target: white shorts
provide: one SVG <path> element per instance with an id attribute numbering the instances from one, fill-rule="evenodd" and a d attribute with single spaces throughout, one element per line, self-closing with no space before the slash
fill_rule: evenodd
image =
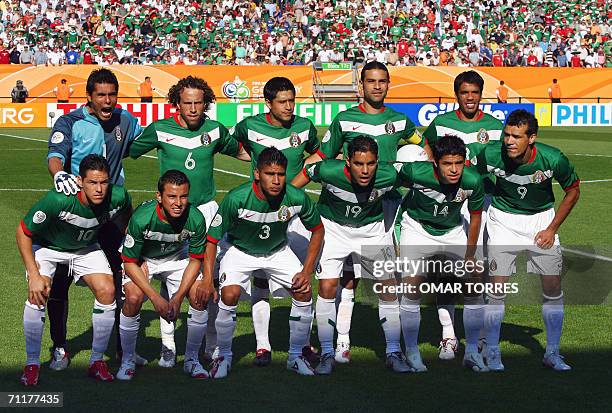
<path id="1" fill-rule="evenodd" d="M 318 267 L 316 273 L 317 279 L 332 279 L 341 278 L 344 262 L 350 255 L 355 269 L 355 278 L 362 278 L 363 276 L 374 277 L 374 261 L 389 260 L 394 260 L 396 256 L 394 246 L 392 233 L 385 230 L 385 226 L 383 221 L 373 223 L 360 227 L 352 227 L 344 226 L 324 218 L 322 219 L 325 230 L 325 238 Z M 387 278 L 393 274 L 384 274 Z M 358 272 L 357 265 L 361 264 Z"/>
<path id="2" fill-rule="evenodd" d="M 552 208 L 542 212 L 530 215 L 525 215 L 508 213 L 491 206 L 489 212 L 487 221 L 488 241 L 487 247 L 488 251 L 490 275 L 495 276 L 509 276 L 516 272 L 516 258 L 519 252 L 525 251 L 527 256 L 527 272 L 544 275 L 560 275 L 562 268 L 562 254 L 558 235 L 555 235 L 554 245 L 549 249 L 543 249 L 535 245 L 534 238 L 539 231 L 546 229 L 554 218 L 556 212 Z"/>
<path id="3" fill-rule="evenodd" d="M 38 245 L 33 245 L 32 249 L 38 266 L 40 275 L 46 276 L 53 279 L 58 264 L 68 265 L 69 271 L 69 276 L 73 277 L 75 283 L 79 283 L 81 277 L 91 274 L 107 274 L 112 277 L 112 272 L 106 256 L 97 243 L 86 248 L 77 251 L 69 252 L 63 252 L 57 251 Z"/>
<path id="4" fill-rule="evenodd" d="M 219 277 L 219 285 L 220 289 L 229 285 L 239 285 L 246 296 L 251 296 L 251 285 L 250 278 L 256 270 L 261 270 L 265 276 L 270 282 L 270 290 L 274 297 L 286 297 L 291 296 L 287 290 L 291 288 L 293 277 L 303 269 L 302 265 L 297 257 L 288 246 L 284 246 L 280 250 L 268 255 L 252 255 L 242 251 L 234 246 L 230 246 L 225 253 L 220 262 Z"/>
<path id="5" fill-rule="evenodd" d="M 199 205 L 197 208 L 204 215 L 206 226 L 206 231 L 208 231 L 210 224 L 214 218 L 216 214 L 219 207 L 216 201 L 212 200 L 204 204 Z"/>

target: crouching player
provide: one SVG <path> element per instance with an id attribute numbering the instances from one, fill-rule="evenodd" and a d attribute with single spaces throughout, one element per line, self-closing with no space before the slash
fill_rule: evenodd
<path id="1" fill-rule="evenodd" d="M 254 271 L 262 270 L 271 281 L 270 285 L 282 287 L 293 297 L 289 321 L 290 342 L 287 368 L 303 375 L 314 375 L 313 371 L 308 362 L 302 355 L 302 349 L 307 344 L 312 316 L 312 294 L 310 280 L 322 243 L 324 231 L 319 214 L 314 203 L 304 192 L 286 183 L 287 158 L 275 146 L 263 150 L 258 157 L 253 180 L 230 191 L 223 200 L 209 230 L 204 267 L 204 278 L 209 279 L 212 275 L 218 241 L 227 233 L 229 247 L 220 262 L 219 273 L 221 296 L 218 315 L 216 320 L 217 342 L 220 356 L 214 360 L 210 373 L 213 378 L 222 378 L 227 376 L 231 368 L 232 354 L 232 339 L 236 324 L 236 308 L 242 291 L 250 295 L 250 278 Z M 303 266 L 287 244 L 287 228 L 293 215 L 298 215 L 304 225 L 312 234 Z M 279 290 L 272 292 L 278 295 Z"/>
<path id="2" fill-rule="evenodd" d="M 159 315 L 168 321 L 173 321 L 178 317 L 183 299 L 187 294 L 190 303 L 187 321 L 187 338 L 183 371 L 195 378 L 207 378 L 208 373 L 199 362 L 198 355 L 207 327 L 208 315 L 205 306 L 214 290 L 211 278 L 197 280 L 204 256 L 206 226 L 203 214 L 188 202 L 190 185 L 188 178 L 184 173 L 176 170 L 169 170 L 162 175 L 158 182 L 157 201 L 146 202 L 136 209 L 128 225 L 128 230 L 123 246 L 122 256 L 125 272 L 123 283 L 126 298 L 120 317 L 120 330 L 123 352 L 121 366 L 116 377 L 121 380 L 131 380 L 135 371 L 134 357 L 140 322 L 140 310 L 146 295 Z M 166 284 L 170 299 L 169 303 L 151 287 L 150 280 L 154 276 Z M 148 268 L 148 278 L 140 266 L 145 261 Z"/>
<path id="3" fill-rule="evenodd" d="M 409 263 L 408 273 L 403 274 L 403 283 L 414 287 L 402 297 L 400 307 L 403 334 L 406 346 L 406 360 L 414 372 L 424 372 L 428 370 L 422 361 L 417 343 L 420 320 L 420 298 L 419 286 L 427 272 L 418 267 L 419 261 L 437 255 L 458 263 L 465 259 L 463 267 L 455 267 L 454 275 L 463 277 L 445 277 L 455 285 L 459 284 L 464 295 L 464 313 L 463 317 L 466 339 L 466 350 L 463 362 L 464 366 L 478 372 L 487 370 L 478 348 L 479 333 L 484 321 L 484 303 L 482 294 L 476 294 L 468 285 L 479 281 L 478 271 L 485 270 L 482 263 L 479 269 L 474 258 L 480 228 L 484 194 L 483 182 L 476 168 L 464 168 L 467 147 L 460 138 L 451 136 L 440 137 L 433 146 L 434 162 L 417 162 L 404 164 L 399 171 L 400 178 L 410 190 L 401 204 L 401 228 L 400 245 L 402 258 Z M 461 209 L 466 199 L 471 216 L 467 236 L 463 227 Z"/>
<path id="4" fill-rule="evenodd" d="M 77 180 L 80 190 L 76 195 L 65 195 L 52 190 L 32 207 L 17 229 L 17 244 L 27 272 L 28 296 L 24 309 L 24 328 L 27 358 L 21 382 L 25 386 L 37 385 L 39 376 L 41 343 L 45 316 L 45 308 L 57 266 L 63 264 L 68 266 L 75 283 L 88 285 L 95 297 L 92 316 L 93 338 L 88 374 L 99 381 L 114 381 L 103 358 L 114 325 L 115 299 L 112 272 L 107 259 L 97 242 L 99 229 L 107 222 L 118 214 L 131 213 L 131 199 L 125 188 L 109 184 L 109 166 L 106 160 L 98 155 L 88 155 L 81 161 Z"/>

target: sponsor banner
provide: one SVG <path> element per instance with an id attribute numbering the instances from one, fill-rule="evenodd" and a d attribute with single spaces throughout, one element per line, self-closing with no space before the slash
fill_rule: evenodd
<path id="1" fill-rule="evenodd" d="M 297 103 L 295 110 L 296 115 L 310 119 L 315 126 L 329 126 L 336 115 L 340 112 L 357 105 L 357 102 L 331 102 L 329 103 Z M 262 103 L 240 103 L 236 104 L 230 103 L 220 103 L 216 105 L 216 119 L 226 126 L 229 127 L 233 126 L 245 118 L 250 116 L 268 112 L 269 111 L 266 105 Z"/>
<path id="2" fill-rule="evenodd" d="M 429 103 L 425 104 L 421 103 L 392 103 L 387 105 L 397 111 L 405 114 L 414 122 L 416 126 L 428 126 L 437 115 L 459 109 L 457 103 L 445 103 L 435 104 Z M 485 112 L 504 122 L 507 116 L 514 110 L 523 109 L 528 111 L 534 113 L 534 104 L 481 104 L 480 108 Z"/>
<path id="3" fill-rule="evenodd" d="M 46 105 L 43 103 L 22 103 L 20 104 L 4 104 L 0 105 L 0 128 L 31 127 L 44 127 L 48 125 L 45 118 L 46 110 Z"/>
<path id="4" fill-rule="evenodd" d="M 323 70 L 352 70 L 352 63 L 350 62 L 342 62 L 340 63 L 322 63 L 321 65 Z"/>
<path id="5" fill-rule="evenodd" d="M 591 104 L 585 103 L 583 104 L 553 104 L 552 113 L 552 122 L 553 126 L 612 126 L 612 103 L 602 104 Z"/>
<path id="6" fill-rule="evenodd" d="M 538 121 L 538 125 L 541 127 L 545 127 L 552 126 L 552 105 L 549 103 L 535 103 L 535 110 L 534 114 Z"/>

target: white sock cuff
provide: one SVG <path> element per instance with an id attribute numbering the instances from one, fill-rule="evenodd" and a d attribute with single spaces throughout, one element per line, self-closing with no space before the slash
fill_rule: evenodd
<path id="1" fill-rule="evenodd" d="M 223 310 L 231 313 L 235 313 L 236 311 L 237 306 L 235 305 L 233 306 L 227 305 L 221 300 L 219 300 L 218 304 L 219 310 Z"/>
<path id="2" fill-rule="evenodd" d="M 43 313 L 43 316 L 45 311 L 45 306 L 44 306 L 41 308 L 40 308 L 36 305 L 29 302 L 29 300 L 26 300 L 25 302 L 25 306 L 30 308 L 36 311 L 39 311 Z"/>
<path id="3" fill-rule="evenodd" d="M 131 317 L 125 315 L 121 311 L 120 316 L 119 325 L 120 329 L 128 331 L 138 331 L 140 326 L 140 313 L 135 316 Z"/>
<path id="4" fill-rule="evenodd" d="M 317 297 L 317 303 L 320 299 L 321 302 L 326 303 L 334 303 L 335 305 L 335 298 L 331 298 L 331 299 L 324 298 L 319 295 Z"/>
<path id="5" fill-rule="evenodd" d="M 105 312 L 110 311 L 114 311 L 116 308 L 116 301 L 114 301 L 110 304 L 101 304 L 96 298 L 94 301 L 94 306 L 93 308 L 97 310 L 101 310 Z"/>
<path id="6" fill-rule="evenodd" d="M 390 301 L 386 301 L 379 299 L 379 303 L 378 304 L 380 308 L 385 308 L 389 309 L 391 308 L 395 308 L 399 307 L 399 301 L 397 300 Z"/>
<path id="7" fill-rule="evenodd" d="M 500 295 L 499 296 L 491 294 L 487 294 L 487 303 L 490 305 L 503 305 L 506 297 L 506 294 Z"/>
<path id="8" fill-rule="evenodd" d="M 208 314 L 207 310 L 198 310 L 194 308 L 190 305 L 188 311 L 188 321 L 190 320 L 198 324 L 203 324 L 207 322 L 208 318 Z"/>
<path id="9" fill-rule="evenodd" d="M 308 307 L 312 305 L 312 299 L 311 299 L 307 301 L 299 301 L 294 298 L 292 298 L 292 305 L 296 307 L 301 308 Z"/>
<path id="10" fill-rule="evenodd" d="M 547 296 L 546 294 L 542 294 L 544 303 L 551 302 L 558 302 L 562 301 L 564 294 L 562 290 L 559 295 L 555 297 Z"/>
<path id="11" fill-rule="evenodd" d="M 350 289 L 344 288 L 341 291 L 341 300 L 344 301 L 353 301 L 354 299 L 355 294 L 354 289 Z"/>

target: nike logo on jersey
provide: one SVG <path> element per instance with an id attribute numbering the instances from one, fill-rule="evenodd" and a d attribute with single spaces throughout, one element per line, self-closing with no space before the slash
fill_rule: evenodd
<path id="1" fill-rule="evenodd" d="M 259 142 L 265 140 L 265 138 L 256 138 L 256 141 Z"/>
<path id="2" fill-rule="evenodd" d="M 177 138 L 166 138 L 165 142 L 167 142 L 167 143 L 172 141 L 176 139 Z"/>
<path id="3" fill-rule="evenodd" d="M 353 132 L 354 131 L 360 128 L 361 128 L 361 126 L 357 126 L 355 127 L 356 126 L 352 127 Z"/>
<path id="4" fill-rule="evenodd" d="M 245 218 L 248 219 L 254 216 L 256 214 L 249 214 L 245 215 Z"/>

